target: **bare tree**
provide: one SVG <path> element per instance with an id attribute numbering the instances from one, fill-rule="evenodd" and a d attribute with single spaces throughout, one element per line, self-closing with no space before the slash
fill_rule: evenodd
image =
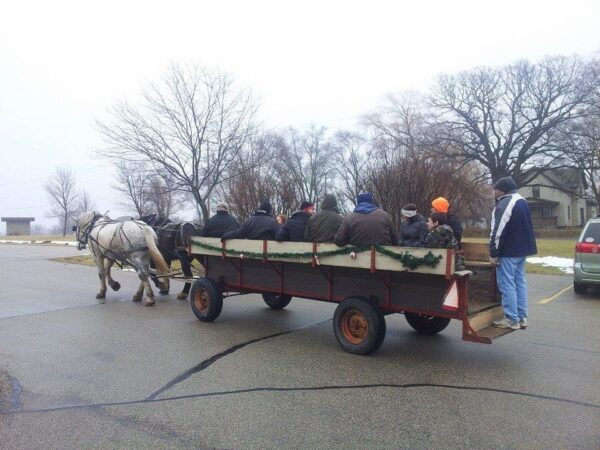
<path id="1" fill-rule="evenodd" d="M 577 57 L 547 57 L 535 65 L 524 60 L 501 68 L 480 68 L 455 75 L 441 75 L 429 100 L 437 114 L 437 137 L 449 143 L 446 148 L 450 157 L 457 157 L 467 161 L 476 161 L 487 168 L 493 181 L 510 174 L 519 185 L 525 185 L 543 171 L 562 165 L 564 154 L 556 144 L 556 133 L 559 126 L 570 121 L 590 114 L 593 94 L 599 83 L 599 64 L 598 60 L 584 61 Z"/>
<path id="2" fill-rule="evenodd" d="M 234 164 L 231 171 L 238 176 L 227 178 L 220 189 L 220 197 L 229 204 L 234 215 L 243 220 L 249 217 L 256 209 L 263 200 L 270 200 L 274 211 L 278 213 L 289 214 L 297 207 L 299 197 L 296 192 L 294 184 L 287 170 L 281 170 L 281 164 L 277 160 L 278 151 L 275 144 L 281 137 L 275 133 L 268 133 L 254 139 L 249 147 L 241 153 L 240 157 Z"/>
<path id="3" fill-rule="evenodd" d="M 589 198 L 600 206 L 600 116 L 596 115 L 576 120 L 561 129 L 560 138 L 560 143 L 562 147 L 574 166 L 582 170 L 588 189 Z"/>
<path id="4" fill-rule="evenodd" d="M 364 192 L 367 181 L 367 147 L 368 143 L 365 137 L 357 133 L 348 131 L 340 131 L 334 135 L 332 147 L 334 151 L 334 167 L 337 177 L 338 188 L 343 200 L 351 204 L 354 202 L 359 193 Z"/>
<path id="5" fill-rule="evenodd" d="M 141 106 L 135 106 L 125 103 L 117 105 L 112 111 L 112 122 L 98 123 L 98 127 L 108 145 L 100 154 L 113 160 L 138 161 L 147 161 L 157 170 L 164 171 L 179 189 L 187 191 L 194 199 L 199 215 L 206 221 L 209 215 L 209 200 L 219 185 L 227 178 L 236 175 L 230 173 L 231 166 L 252 135 L 254 126 L 253 119 L 257 108 L 249 90 L 237 89 L 229 75 L 197 67 L 186 70 L 178 66 L 172 66 L 168 72 L 163 85 L 152 85 L 144 94 Z"/>
<path id="6" fill-rule="evenodd" d="M 171 178 L 168 173 L 162 175 L 158 174 L 151 174 L 148 179 L 148 182 L 146 198 L 151 210 L 161 217 L 169 218 L 180 210 L 180 206 L 184 201 L 177 188 L 176 184 Z"/>
<path id="7" fill-rule="evenodd" d="M 76 208 L 78 215 L 84 212 L 91 211 L 95 209 L 95 205 L 89 194 L 87 190 L 83 189 L 80 193 Z"/>
<path id="8" fill-rule="evenodd" d="M 482 189 L 481 183 L 487 173 L 477 162 L 468 162 L 463 158 L 449 157 L 445 142 L 437 140 L 435 130 L 428 121 L 426 105 L 416 93 L 389 95 L 377 112 L 365 116 L 364 121 L 370 136 L 370 146 L 368 162 L 365 169 L 367 186 L 373 192 L 383 208 L 390 213 L 396 225 L 400 223 L 402 206 L 407 203 L 415 203 L 420 213 L 427 214 L 430 208 L 430 203 L 435 197 L 443 196 L 449 199 L 455 212 L 463 218 L 481 217 L 481 209 L 489 200 L 490 188 Z"/>
<path id="9" fill-rule="evenodd" d="M 77 211 L 77 206 L 78 196 L 76 190 L 74 177 L 70 168 L 64 167 L 57 167 L 54 172 L 43 186 L 47 194 L 50 201 L 50 206 L 49 217 L 53 217 L 59 219 L 62 230 L 62 236 L 66 235 L 67 226 L 70 219 Z"/>
<path id="10" fill-rule="evenodd" d="M 120 205 L 126 208 L 134 208 L 139 217 L 143 216 L 151 212 L 151 206 L 148 197 L 149 185 L 148 168 L 142 163 L 129 162 L 121 160 L 117 162 L 115 178 L 117 182 L 111 186 L 123 195 L 123 200 Z"/>
<path id="11" fill-rule="evenodd" d="M 276 170 L 287 182 L 291 183 L 299 201 L 304 200 L 315 201 L 323 196 L 329 190 L 333 190 L 334 176 L 334 158 L 335 150 L 326 139 L 324 127 L 312 126 L 306 130 L 301 131 L 291 128 L 284 130 L 275 144 L 276 148 L 274 162 Z"/>

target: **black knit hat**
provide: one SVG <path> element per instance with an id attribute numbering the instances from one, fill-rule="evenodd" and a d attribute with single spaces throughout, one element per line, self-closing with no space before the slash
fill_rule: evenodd
<path id="1" fill-rule="evenodd" d="M 272 207 L 269 201 L 264 201 L 260 203 L 259 210 L 263 210 L 264 211 L 268 214 L 271 214 L 272 208 Z"/>
<path id="2" fill-rule="evenodd" d="M 299 209 L 301 211 L 307 208 L 315 206 L 314 205 L 314 204 L 308 201 L 304 201 L 300 204 Z"/>
<path id="3" fill-rule="evenodd" d="M 500 179 L 494 184 L 494 188 L 505 193 L 509 193 L 516 190 L 517 186 L 514 180 L 509 176 L 510 177 L 505 177 Z"/>

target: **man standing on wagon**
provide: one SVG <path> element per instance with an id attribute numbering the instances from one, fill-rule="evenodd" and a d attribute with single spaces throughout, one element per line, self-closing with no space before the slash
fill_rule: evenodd
<path id="1" fill-rule="evenodd" d="M 497 266 L 497 283 L 502 296 L 502 303 L 505 317 L 500 320 L 493 322 L 493 326 L 500 328 L 518 329 L 527 327 L 528 321 L 527 287 L 525 277 L 525 269 L 526 257 L 537 253 L 535 238 L 528 202 L 516 191 L 517 185 L 511 177 L 506 177 L 498 180 L 494 185 L 494 193 L 497 199 L 495 208 L 492 213 L 490 243 L 490 261 Z"/>

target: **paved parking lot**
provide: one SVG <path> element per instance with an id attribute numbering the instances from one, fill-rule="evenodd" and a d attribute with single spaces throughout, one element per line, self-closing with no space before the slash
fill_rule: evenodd
<path id="1" fill-rule="evenodd" d="M 569 276 L 529 276 L 531 328 L 510 334 L 488 346 L 460 341 L 460 323 L 452 323 L 441 335 L 426 337 L 415 334 L 401 315 L 387 316 L 387 338 L 378 352 L 368 358 L 347 354 L 340 349 L 331 330 L 334 305 L 295 299 L 285 311 L 270 311 L 257 295 L 227 298 L 222 314 L 212 325 L 196 321 L 187 302 L 176 300 L 174 295 L 161 297 L 153 308 L 129 301 L 138 282 L 134 273 L 122 272 L 114 276 L 124 285 L 118 293 L 109 291 L 107 304 L 99 305 L 94 298 L 99 282 L 94 268 L 47 261 L 51 257 L 77 254 L 73 248 L 59 247 L 0 245 L 0 388 L 5 395 L 0 404 L 0 447 L 14 449 L 61 448 L 588 448 L 600 448 L 600 292 L 577 298 L 571 293 Z"/>

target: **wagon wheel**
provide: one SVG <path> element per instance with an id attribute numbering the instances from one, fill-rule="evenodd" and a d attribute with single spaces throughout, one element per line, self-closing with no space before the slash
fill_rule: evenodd
<path id="1" fill-rule="evenodd" d="M 377 305 L 365 298 L 359 297 L 349 297 L 340 303 L 336 309 L 334 316 L 333 325 L 335 335 L 341 347 L 348 352 L 356 354 L 365 355 L 372 353 L 379 348 L 385 338 L 386 328 L 385 318 L 377 306 Z"/>
<path id="2" fill-rule="evenodd" d="M 406 312 L 404 314 L 407 321 L 411 326 L 414 329 L 421 334 L 431 335 L 439 333 L 447 327 L 450 321 L 449 318 L 438 317 L 429 315 Z"/>
<path id="3" fill-rule="evenodd" d="M 280 295 L 272 293 L 263 293 L 262 295 L 263 299 L 267 305 L 271 308 L 276 310 L 280 310 L 286 307 L 291 301 L 292 297 L 288 295 Z"/>
<path id="4" fill-rule="evenodd" d="M 190 294 L 191 304 L 192 310 L 199 320 L 205 322 L 212 322 L 220 315 L 223 303 L 222 291 L 212 279 L 206 278 L 200 278 L 196 280 L 192 286 Z"/>

